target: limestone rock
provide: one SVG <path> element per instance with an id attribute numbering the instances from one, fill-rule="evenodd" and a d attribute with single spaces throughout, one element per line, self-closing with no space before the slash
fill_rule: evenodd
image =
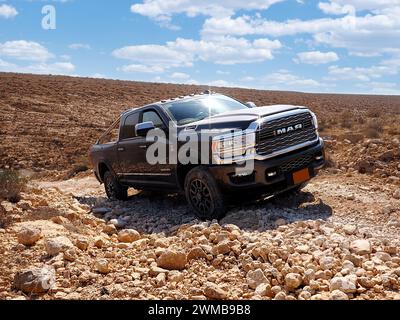
<path id="1" fill-rule="evenodd" d="M 41 230 L 35 227 L 26 226 L 21 229 L 17 234 L 18 241 L 19 243 L 27 246 L 31 246 L 35 245 L 37 241 L 41 238 Z"/>
<path id="2" fill-rule="evenodd" d="M 251 270 L 248 272 L 246 277 L 247 283 L 251 289 L 256 289 L 261 283 L 269 284 L 269 281 L 265 276 L 262 270 L 260 269 L 256 269 L 255 271 Z"/>
<path id="3" fill-rule="evenodd" d="M 331 279 L 330 284 L 330 291 L 332 292 L 336 290 L 339 290 L 345 293 L 352 293 L 356 292 L 356 287 L 355 283 L 348 278 L 346 277 L 335 277 Z"/>
<path id="4" fill-rule="evenodd" d="M 22 291 L 27 294 L 42 294 L 46 292 L 52 288 L 56 281 L 54 268 L 47 266 L 42 267 L 44 268 L 32 268 L 26 269 L 17 273 L 14 278 L 14 287 L 17 289 Z"/>
<path id="5" fill-rule="evenodd" d="M 344 232 L 348 235 L 353 235 L 357 230 L 357 226 L 348 224 L 343 227 Z"/>
<path id="6" fill-rule="evenodd" d="M 111 235 L 117 233 L 117 229 L 116 229 L 115 225 L 111 224 L 106 224 L 108 225 L 104 225 L 103 230 L 103 232 L 109 235 Z"/>
<path id="7" fill-rule="evenodd" d="M 53 238 L 49 238 L 45 240 L 45 248 L 47 253 L 52 256 L 58 255 L 58 254 L 74 247 L 71 241 L 67 237 L 63 236 Z"/>
<path id="8" fill-rule="evenodd" d="M 86 251 L 88 249 L 89 245 L 89 241 L 85 238 L 80 237 L 82 238 L 78 238 L 75 243 L 78 248 L 83 251 Z"/>
<path id="9" fill-rule="evenodd" d="M 109 267 L 109 263 L 107 259 L 97 259 L 95 264 L 96 268 L 97 271 L 103 274 L 105 274 L 109 273 L 110 269 Z"/>
<path id="10" fill-rule="evenodd" d="M 185 253 L 171 250 L 165 250 L 159 257 L 157 260 L 157 265 L 160 267 L 164 269 L 171 270 L 183 270 L 185 267 L 187 262 L 187 258 Z"/>
<path id="11" fill-rule="evenodd" d="M 291 290 L 297 289 L 302 283 L 302 277 L 300 274 L 294 273 L 290 273 L 286 275 L 285 279 L 285 283 L 287 287 Z"/>
<path id="12" fill-rule="evenodd" d="M 131 243 L 141 238 L 139 232 L 135 230 L 131 229 L 127 229 L 125 230 L 121 230 L 118 234 L 118 241 L 125 243 Z"/>
<path id="13" fill-rule="evenodd" d="M 205 285 L 203 292 L 203 293 L 207 298 L 217 300 L 222 300 L 227 298 L 228 296 L 227 292 L 214 283 L 210 282 L 207 282 Z"/>
<path id="14" fill-rule="evenodd" d="M 188 261 L 197 259 L 206 258 L 207 256 L 203 249 L 200 247 L 193 247 L 189 252 L 187 256 Z"/>
<path id="15" fill-rule="evenodd" d="M 352 242 L 351 242 L 350 246 L 350 250 L 354 253 L 358 255 L 363 255 L 371 253 L 371 243 L 367 240 L 363 239 L 359 239 Z"/>
<path id="16" fill-rule="evenodd" d="M 347 294 L 340 290 L 333 290 L 330 294 L 330 300 L 349 300 L 349 298 Z"/>

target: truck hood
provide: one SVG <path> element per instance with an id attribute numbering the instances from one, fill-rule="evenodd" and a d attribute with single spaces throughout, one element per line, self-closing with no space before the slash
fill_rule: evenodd
<path id="1" fill-rule="evenodd" d="M 229 130 L 236 129 L 244 130 L 248 128 L 251 123 L 263 117 L 283 112 L 300 109 L 308 109 L 304 106 L 284 105 L 272 105 L 270 106 L 265 106 L 254 108 L 248 108 L 224 113 L 204 119 L 200 121 L 194 122 L 189 124 L 184 127 L 187 130 L 210 130 L 225 131 Z"/>

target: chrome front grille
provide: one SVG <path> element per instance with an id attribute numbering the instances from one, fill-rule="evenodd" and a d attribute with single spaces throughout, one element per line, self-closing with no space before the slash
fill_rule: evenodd
<path id="1" fill-rule="evenodd" d="M 261 123 L 257 136 L 257 153 L 260 155 L 266 155 L 274 153 L 309 142 L 317 140 L 318 136 L 312 119 L 312 115 L 308 112 L 302 112 L 296 114 Z M 291 131 L 277 136 L 276 131 L 282 128 L 287 128 L 290 126 L 295 126 L 302 123 L 302 129 Z"/>

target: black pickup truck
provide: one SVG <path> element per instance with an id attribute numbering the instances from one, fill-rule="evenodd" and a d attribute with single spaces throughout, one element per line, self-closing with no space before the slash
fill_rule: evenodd
<path id="1" fill-rule="evenodd" d="M 96 176 L 100 183 L 104 183 L 107 196 L 114 200 L 126 200 L 129 186 L 141 190 L 160 190 L 170 192 L 184 191 L 189 205 L 197 216 L 202 219 L 219 218 L 225 214 L 227 200 L 238 192 L 265 195 L 273 195 L 290 190 L 300 190 L 325 165 L 324 145 L 318 134 L 318 123 L 315 115 L 307 107 L 290 105 L 276 105 L 257 107 L 251 102 L 243 103 L 227 96 L 210 92 L 206 92 L 162 101 L 126 111 L 120 117 L 90 149 L 90 158 Z M 164 161 L 154 161 L 155 156 L 157 160 L 164 157 Z M 197 144 L 190 143 L 191 136 L 194 140 Z"/>

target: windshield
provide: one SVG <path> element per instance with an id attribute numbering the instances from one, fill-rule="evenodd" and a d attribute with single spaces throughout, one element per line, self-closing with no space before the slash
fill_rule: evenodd
<path id="1" fill-rule="evenodd" d="M 178 101 L 163 105 L 164 107 L 178 125 L 183 125 L 202 120 L 206 118 L 227 112 L 249 108 L 245 105 L 231 98 L 224 96 L 203 96 L 205 97 L 193 98 L 194 100 Z"/>

